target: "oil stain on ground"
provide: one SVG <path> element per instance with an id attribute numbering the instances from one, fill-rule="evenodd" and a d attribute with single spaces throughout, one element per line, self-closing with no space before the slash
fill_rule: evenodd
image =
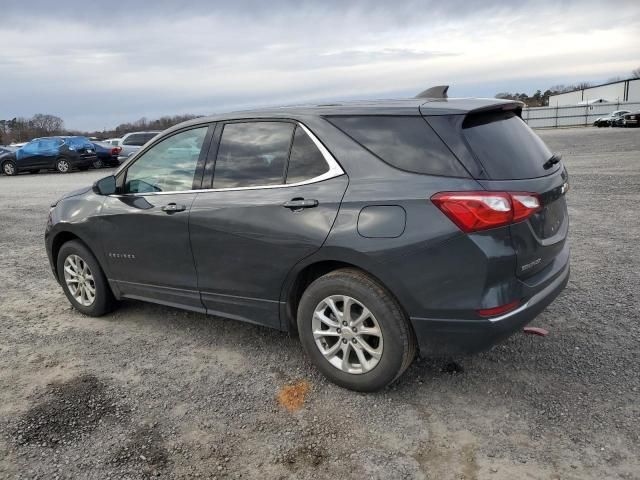
<path id="1" fill-rule="evenodd" d="M 109 393 L 104 383 L 94 376 L 89 374 L 76 377 L 64 382 L 53 383 L 48 386 L 41 401 L 32 407 L 20 417 L 11 434 L 13 441 L 18 445 L 36 445 L 48 447 L 54 447 L 59 444 L 71 443 L 77 438 L 95 429 L 103 418 L 110 417 L 116 418 L 127 414 Z"/>
<path id="2" fill-rule="evenodd" d="M 310 384 L 306 381 L 302 380 L 290 385 L 287 385 L 281 388 L 277 396 L 279 404 L 281 405 L 291 412 L 297 411 L 303 406 L 306 395 L 310 388 Z"/>

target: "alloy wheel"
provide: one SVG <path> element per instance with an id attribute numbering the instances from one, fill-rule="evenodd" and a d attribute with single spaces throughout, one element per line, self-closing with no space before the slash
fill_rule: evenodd
<path id="1" fill-rule="evenodd" d="M 5 162 L 3 166 L 3 170 L 6 175 L 10 176 L 15 174 L 15 167 L 13 163 L 11 162 Z"/>
<path id="2" fill-rule="evenodd" d="M 96 287 L 93 275 L 87 263 L 78 255 L 72 254 L 67 257 L 64 262 L 64 272 L 65 282 L 73 298 L 80 304 L 84 306 L 89 306 L 94 303 L 96 295 Z"/>
<path id="3" fill-rule="evenodd" d="M 373 369 L 380 361 L 383 351 L 383 337 L 381 328 L 375 317 L 366 306 L 359 301 L 349 296 L 341 295 L 332 295 L 321 301 L 314 310 L 312 321 L 313 336 L 317 347 L 328 362 L 336 368 L 346 373 L 355 374 L 364 374 Z"/>
<path id="4" fill-rule="evenodd" d="M 64 173 L 68 172 L 70 167 L 70 166 L 67 160 L 62 159 L 57 161 L 57 168 L 59 172 Z"/>

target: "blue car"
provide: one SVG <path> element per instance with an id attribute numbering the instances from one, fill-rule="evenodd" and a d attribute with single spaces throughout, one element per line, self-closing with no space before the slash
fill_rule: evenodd
<path id="1" fill-rule="evenodd" d="M 122 148 L 106 142 L 94 141 L 93 143 L 97 157 L 97 158 L 93 165 L 94 168 L 111 167 L 116 167 L 120 165 L 119 154 Z"/>
<path id="2" fill-rule="evenodd" d="M 55 170 L 61 173 L 69 173 L 72 169 L 87 170 L 97 159 L 94 145 L 86 137 L 78 136 L 57 136 L 55 137 L 45 137 L 34 139 L 20 148 L 0 158 L 2 172 L 6 175 L 12 176 L 24 171 L 35 173 L 42 169 Z"/>

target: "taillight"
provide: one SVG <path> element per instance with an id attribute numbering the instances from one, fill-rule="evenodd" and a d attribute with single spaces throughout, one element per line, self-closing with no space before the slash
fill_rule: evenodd
<path id="1" fill-rule="evenodd" d="M 539 197 L 536 193 L 518 192 L 504 192 L 472 191 L 470 192 L 443 192 L 435 194 L 431 198 L 432 202 L 451 220 L 463 231 L 468 233 L 483 230 L 499 227 L 524 220 L 540 210 L 541 206 Z"/>
<path id="2" fill-rule="evenodd" d="M 122 148 L 120 147 L 113 147 L 111 150 L 111 154 L 115 156 L 116 155 L 117 155 L 121 152 Z"/>

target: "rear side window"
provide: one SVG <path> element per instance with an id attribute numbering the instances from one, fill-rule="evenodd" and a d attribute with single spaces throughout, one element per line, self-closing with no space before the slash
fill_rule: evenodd
<path id="1" fill-rule="evenodd" d="M 344 117 L 330 117 L 328 120 L 368 150 L 387 163 L 399 169 L 416 173 L 457 177 L 469 177 L 468 173 L 438 136 L 422 117 L 416 116 L 346 116 Z"/>
<path id="2" fill-rule="evenodd" d="M 222 133 L 214 170 L 213 188 L 226 188 L 277 185 L 284 183 L 285 167 L 289 154 L 294 125 L 286 122 L 268 122 L 253 122 L 231 123 L 225 125 Z"/>
<path id="3" fill-rule="evenodd" d="M 299 125 L 296 129 L 290 155 L 286 181 L 287 184 L 296 183 L 311 179 L 320 176 L 328 171 L 329 167 L 322 154 L 313 141 Z"/>
<path id="4" fill-rule="evenodd" d="M 547 170 L 542 166 L 552 157 L 552 153 L 543 142 L 525 123 L 519 116 L 512 112 L 500 111 L 469 115 L 463 123 L 463 135 L 473 153 L 485 169 L 489 178 L 496 180 L 519 179 L 535 178 L 548 175 L 561 167 L 559 163 Z"/>

